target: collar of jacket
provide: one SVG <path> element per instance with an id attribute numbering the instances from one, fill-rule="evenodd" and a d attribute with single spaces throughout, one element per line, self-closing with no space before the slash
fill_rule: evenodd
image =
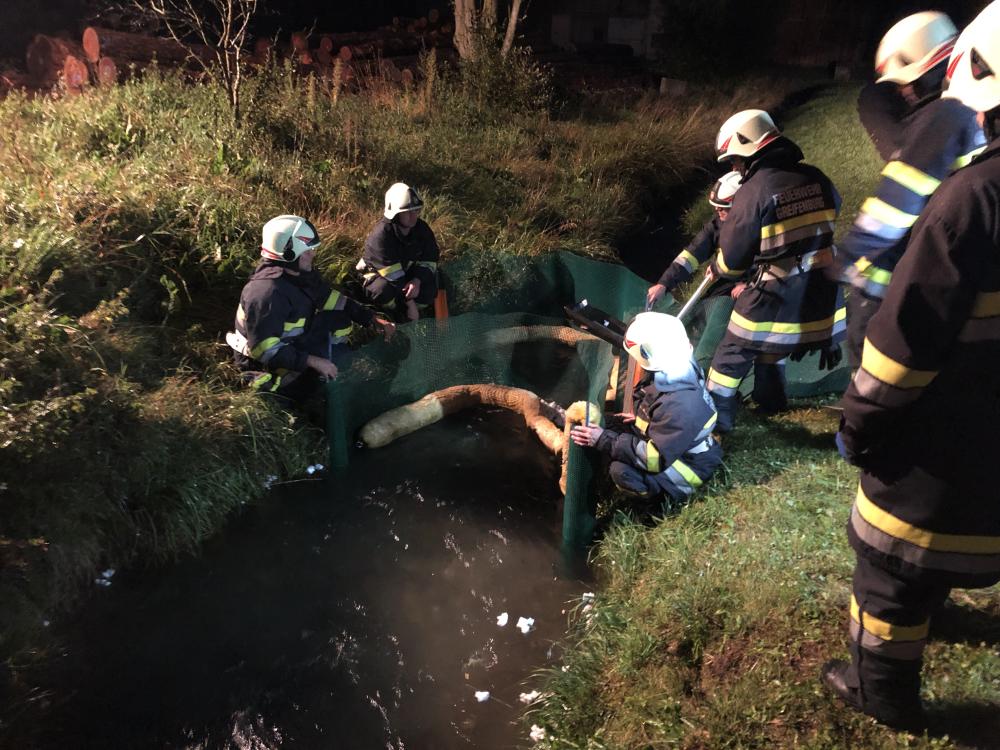
<path id="1" fill-rule="evenodd" d="M 277 261 L 264 260 L 259 264 L 252 275 L 250 280 L 275 279 L 283 277 L 292 284 L 301 287 L 311 287 L 316 283 L 319 277 L 315 269 L 308 272 L 298 272 L 291 264 Z"/>
<path id="2" fill-rule="evenodd" d="M 973 159 L 972 164 L 979 163 L 988 159 L 997 157 L 1000 153 L 1000 123 L 998 121 L 997 134 L 988 144 L 983 152 L 982 152 Z"/>
<path id="3" fill-rule="evenodd" d="M 748 159 L 747 169 L 740 184 L 745 184 L 758 170 L 767 167 L 773 167 L 788 166 L 796 164 L 804 159 L 804 155 L 800 148 L 795 143 L 785 136 L 781 136 L 759 152 Z"/>
<path id="4" fill-rule="evenodd" d="M 700 371 L 697 365 L 692 359 L 689 370 L 682 377 L 671 379 L 666 373 L 659 371 L 655 372 L 652 381 L 653 385 L 657 391 L 662 393 L 694 389 L 699 387 L 700 380 L 699 375 Z"/>

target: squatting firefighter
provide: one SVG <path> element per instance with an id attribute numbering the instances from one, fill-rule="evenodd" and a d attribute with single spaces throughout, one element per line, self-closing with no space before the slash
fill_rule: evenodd
<path id="1" fill-rule="evenodd" d="M 848 235 L 839 247 L 838 274 L 852 286 L 848 301 L 848 355 L 853 369 L 859 365 L 866 326 L 883 298 L 894 269 L 906 245 L 908 233 L 933 192 L 947 175 L 964 165 L 985 146 L 985 139 L 974 112 L 957 100 L 940 96 L 950 54 L 958 32 L 946 14 L 930 11 L 910 15 L 893 26 L 882 39 L 875 59 L 879 84 L 895 85 L 908 108 L 897 128 L 897 149 L 891 154 L 874 195 L 865 201 Z"/>
<path id="2" fill-rule="evenodd" d="M 321 379 L 336 378 L 338 368 L 334 362 L 346 349 L 345 339 L 353 323 L 379 326 L 389 338 L 395 325 L 348 298 L 342 291 L 327 284 L 313 267 L 316 250 L 320 242 L 317 230 L 310 221 L 300 216 L 282 215 L 269 220 L 262 229 L 261 260 L 242 291 L 235 321 L 236 330 L 227 334 L 227 343 L 234 349 L 236 363 L 256 390 L 298 400 L 307 397 Z"/>
<path id="3" fill-rule="evenodd" d="M 391 311 L 401 320 L 415 320 L 419 318 L 419 308 L 433 303 L 437 294 L 437 265 L 439 257 L 439 248 L 432 230 L 420 217 L 423 203 L 414 189 L 403 183 L 395 183 L 386 191 L 383 217 L 376 223 L 365 242 L 362 258 L 357 267 L 364 273 L 364 288 L 367 295 L 376 305 Z"/>
<path id="4" fill-rule="evenodd" d="M 798 146 L 781 134 L 769 115 L 761 110 L 747 110 L 730 117 L 719 131 L 716 146 L 719 161 L 729 161 L 743 176 L 742 186 L 736 195 L 721 232 L 720 249 L 709 269 L 711 276 L 738 279 L 750 272 L 750 283 L 738 297 L 725 334 L 714 355 L 708 376 L 708 388 L 718 409 L 718 430 L 725 433 L 734 427 L 740 381 L 753 369 L 755 374 L 753 398 L 763 411 L 774 412 L 786 409 L 784 362 L 789 355 L 801 356 L 810 351 L 820 350 L 820 367 L 835 367 L 840 358 L 839 343 L 844 336 L 846 314 L 837 285 L 826 278 L 823 269 L 834 261 L 833 230 L 841 199 L 830 180 L 817 168 L 802 162 L 803 155 Z"/>
<path id="5" fill-rule="evenodd" d="M 995 462 L 990 460 L 1000 416 L 1000 15 L 995 2 L 961 35 L 951 58 L 949 96 L 978 111 L 989 141 L 986 151 L 942 183 L 920 215 L 881 307 L 870 323 L 860 368 L 846 395 L 838 445 L 847 459 L 861 468 L 860 485 L 846 532 L 856 555 L 849 623 L 851 662 L 833 661 L 824 666 L 821 680 L 849 705 L 889 725 L 918 729 L 924 720 L 919 694 L 922 656 L 932 614 L 946 600 L 952 587 L 985 587 L 1000 581 L 1000 504 L 997 500 Z"/>
<path id="6" fill-rule="evenodd" d="M 668 508 L 683 504 L 714 472 L 722 462 L 722 450 L 711 434 L 716 422 L 716 410 L 705 388 L 704 374 L 692 359 L 692 348 L 682 323 L 675 317 L 661 313 L 640 313 L 626 330 L 624 341 L 627 351 L 646 372 L 634 394 L 634 416 L 615 415 L 606 430 L 596 425 L 578 425 L 571 430 L 571 437 L 578 445 L 594 447 L 611 456 L 610 475 L 615 484 L 625 492 L 647 498 L 663 497 Z"/>
<path id="7" fill-rule="evenodd" d="M 716 180 L 709 195 L 709 203 L 714 209 L 714 215 L 665 270 L 656 284 L 650 287 L 647 293 L 647 307 L 650 307 L 665 294 L 690 280 L 700 266 L 707 261 L 717 252 L 722 225 L 726 219 L 735 194 L 740 186 L 742 176 L 739 172 L 733 171 Z M 734 282 L 716 285 L 712 292 L 712 296 L 736 292 L 735 297 L 742 289 Z"/>

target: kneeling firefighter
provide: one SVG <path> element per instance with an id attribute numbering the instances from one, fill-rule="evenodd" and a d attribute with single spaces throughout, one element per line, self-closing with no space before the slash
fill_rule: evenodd
<path id="1" fill-rule="evenodd" d="M 357 267 L 364 275 L 364 290 L 373 303 L 393 313 L 400 320 L 415 320 L 419 318 L 419 308 L 433 303 L 438 293 L 437 267 L 440 251 L 433 232 L 427 223 L 419 217 L 424 204 L 414 189 L 403 183 L 394 183 L 386 193 L 383 217 L 377 222 L 365 242 L 362 258 Z"/>
<path id="2" fill-rule="evenodd" d="M 594 447 L 611 456 L 610 475 L 615 484 L 625 492 L 648 499 L 663 495 L 668 508 L 683 504 L 715 471 L 723 460 L 721 447 L 711 434 L 716 422 L 716 412 L 711 398 L 705 388 L 704 375 L 692 358 L 692 348 L 683 325 L 677 318 L 663 313 L 647 312 L 638 315 L 625 332 L 624 345 L 628 353 L 647 373 L 634 392 L 634 415 L 614 415 L 607 429 L 594 425 L 577 425 L 570 434 L 577 445 Z"/>
<path id="3" fill-rule="evenodd" d="M 262 229 L 261 261 L 242 290 L 235 321 L 235 331 L 227 334 L 226 341 L 235 352 L 235 361 L 255 390 L 300 401 L 312 392 L 321 379 L 335 378 L 339 369 L 333 361 L 346 351 L 345 339 L 353 323 L 380 326 L 388 339 L 396 328 L 393 323 L 373 313 L 325 282 L 313 266 L 316 250 L 320 242 L 317 230 L 306 218 L 283 214 L 268 221 Z"/>
<path id="4" fill-rule="evenodd" d="M 744 176 L 721 232 L 720 249 L 708 272 L 711 276 L 738 279 L 750 272 L 750 283 L 737 299 L 725 335 L 714 354 L 708 376 L 708 388 L 719 412 L 718 429 L 721 433 L 733 429 L 741 381 L 753 368 L 755 373 L 754 401 L 766 412 L 778 412 L 787 407 L 783 362 L 788 355 L 801 356 L 810 351 L 821 351 L 820 367 L 835 367 L 840 357 L 839 342 L 845 337 L 846 315 L 839 288 L 821 271 L 834 260 L 833 232 L 841 198 L 831 182 L 819 168 L 803 163 L 800 148 L 782 134 L 768 114 L 761 110 L 747 110 L 730 117 L 719 130 L 716 146 L 719 161 L 728 162 Z"/>

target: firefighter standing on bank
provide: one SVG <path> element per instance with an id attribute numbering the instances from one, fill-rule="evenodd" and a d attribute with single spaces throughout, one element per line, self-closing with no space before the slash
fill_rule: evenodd
<path id="1" fill-rule="evenodd" d="M 437 295 L 437 265 L 439 258 L 439 248 L 432 230 L 420 217 L 423 203 L 414 189 L 403 183 L 395 183 L 386 191 L 383 217 L 378 221 L 365 241 L 363 256 L 357 267 L 364 275 L 364 290 L 373 303 L 393 313 L 401 320 L 415 320 L 419 318 L 419 309 L 434 302 Z"/>
<path id="2" fill-rule="evenodd" d="M 269 220 L 262 228 L 261 261 L 242 291 L 235 321 L 235 331 L 227 334 L 226 341 L 234 351 L 236 363 L 255 390 L 295 400 L 306 398 L 322 379 L 334 379 L 339 371 L 334 361 L 346 350 L 345 339 L 353 323 L 380 326 L 387 338 L 393 334 L 394 324 L 348 298 L 342 291 L 327 284 L 313 267 L 316 250 L 320 243 L 318 232 L 311 222 L 301 216 L 283 215 Z"/>
<path id="3" fill-rule="evenodd" d="M 718 250 L 722 225 L 726 219 L 734 197 L 741 184 L 742 176 L 739 172 L 732 171 L 717 180 L 709 193 L 709 202 L 714 210 L 714 215 L 665 270 L 656 284 L 650 287 L 647 293 L 647 310 L 665 295 L 691 279 L 701 265 L 709 260 Z M 736 289 L 738 297 L 737 283 L 731 281 L 717 286 L 712 295 L 729 294 Z"/>
<path id="4" fill-rule="evenodd" d="M 751 282 L 738 298 L 725 335 L 715 353 L 708 376 L 708 388 L 718 408 L 718 430 L 725 433 L 734 427 L 740 381 L 753 369 L 755 373 L 754 399 L 764 411 L 777 412 L 787 407 L 783 362 L 788 355 L 815 350 L 821 351 L 820 367 L 835 366 L 839 359 L 839 343 L 844 334 L 846 313 L 841 304 L 838 286 L 826 278 L 823 270 L 834 261 L 833 232 L 841 198 L 828 178 L 817 168 L 802 162 L 803 152 L 780 132 L 769 115 L 761 110 L 746 110 L 731 117 L 719 131 L 716 146 L 719 161 L 728 161 L 743 175 L 742 186 L 736 195 L 720 235 L 720 249 L 708 272 L 713 276 L 737 280 L 750 271 Z"/>
<path id="5" fill-rule="evenodd" d="M 646 312 L 637 315 L 624 334 L 624 345 L 628 353 L 646 373 L 634 392 L 634 416 L 616 415 L 608 429 L 586 424 L 573 427 L 570 435 L 577 445 L 596 448 L 612 457 L 609 472 L 615 485 L 629 494 L 645 498 L 663 497 L 666 511 L 679 507 L 711 476 L 722 462 L 722 448 L 712 436 L 717 417 L 713 403 L 705 388 L 705 376 L 692 358 L 692 348 L 682 322 L 674 316 L 655 312 Z"/>
<path id="6" fill-rule="evenodd" d="M 965 164 L 986 145 L 973 111 L 955 99 L 940 96 L 950 53 L 958 32 L 946 14 L 930 11 L 910 15 L 893 26 L 883 37 L 875 57 L 879 85 L 894 84 L 909 108 L 898 126 L 897 147 L 883 170 L 875 195 L 865 201 L 848 235 L 839 247 L 838 266 L 840 278 L 852 287 L 848 300 L 848 357 L 853 370 L 859 366 L 866 325 L 884 297 L 893 270 L 903 252 L 910 229 L 935 189 L 948 174 Z"/>
<path id="7" fill-rule="evenodd" d="M 980 113 L 989 143 L 984 153 L 943 182 L 921 214 L 878 313 L 870 320 L 860 368 L 846 395 L 838 445 L 847 459 L 862 469 L 859 489 L 846 531 L 857 556 L 850 609 L 851 662 L 832 661 L 823 668 L 822 681 L 849 705 L 895 727 L 919 729 L 924 722 L 920 696 L 920 670 L 931 617 L 955 587 L 985 587 L 1000 581 L 1000 503 L 997 499 L 995 464 L 986 455 L 997 445 L 996 426 L 1000 420 L 1000 9 L 995 2 L 964 31 L 952 54 L 946 95 Z"/>

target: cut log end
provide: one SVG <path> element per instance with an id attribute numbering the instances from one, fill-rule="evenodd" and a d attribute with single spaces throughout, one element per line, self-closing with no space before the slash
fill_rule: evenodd
<path id="1" fill-rule="evenodd" d="M 87 61 L 97 64 L 101 58 L 101 48 L 99 35 L 94 27 L 87 27 L 83 33 L 82 42 L 83 48 Z"/>
<path id="2" fill-rule="evenodd" d="M 97 65 L 97 80 L 99 85 L 103 87 L 109 87 L 115 85 L 118 80 L 118 69 L 114 60 L 109 57 L 102 57 Z"/>
<path id="3" fill-rule="evenodd" d="M 63 77 L 67 90 L 73 93 L 81 93 L 85 87 L 89 84 L 89 73 L 86 64 L 80 59 L 74 55 L 67 55 L 63 65 Z"/>

